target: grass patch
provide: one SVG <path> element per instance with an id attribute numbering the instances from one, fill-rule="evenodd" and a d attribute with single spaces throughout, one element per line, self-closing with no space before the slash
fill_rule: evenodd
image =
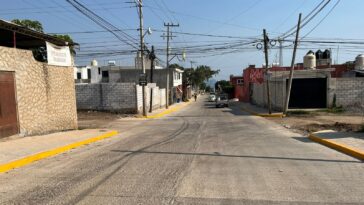
<path id="1" fill-rule="evenodd" d="M 344 108 L 340 106 L 341 107 L 335 107 L 326 109 L 325 112 L 332 113 L 342 113 L 346 110 L 342 109 Z"/>

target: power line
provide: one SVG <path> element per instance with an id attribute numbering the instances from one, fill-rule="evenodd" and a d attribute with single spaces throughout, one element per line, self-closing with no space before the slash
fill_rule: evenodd
<path id="1" fill-rule="evenodd" d="M 87 8 L 76 0 L 67 0 L 68 4 L 69 3 L 76 9 L 94 22 L 111 33 L 118 39 L 126 44 L 127 44 L 136 49 L 138 49 L 136 41 L 136 39 L 123 31 L 120 31 L 116 33 L 114 30 L 119 30 L 119 29 L 114 26 L 110 23 Z"/>
<path id="2" fill-rule="evenodd" d="M 309 32 L 304 35 L 301 39 L 304 39 L 306 37 L 316 29 L 329 15 L 335 8 L 340 2 L 340 0 L 338 0 L 335 4 L 323 18 L 312 28 Z"/>

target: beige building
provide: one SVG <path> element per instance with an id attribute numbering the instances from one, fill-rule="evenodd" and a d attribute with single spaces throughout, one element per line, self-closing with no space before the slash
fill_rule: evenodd
<path id="1" fill-rule="evenodd" d="M 12 23 L 0 20 L 0 129 L 0 138 L 16 134 L 24 136 L 28 135 L 41 134 L 64 130 L 77 129 L 77 117 L 73 68 L 73 61 L 69 53 L 68 43 L 52 36 L 41 33 L 16 25 Z M 52 51 L 53 56 L 49 53 L 48 42 L 55 47 Z M 61 53 L 68 50 L 68 53 Z M 59 54 L 57 50 L 60 49 Z"/>

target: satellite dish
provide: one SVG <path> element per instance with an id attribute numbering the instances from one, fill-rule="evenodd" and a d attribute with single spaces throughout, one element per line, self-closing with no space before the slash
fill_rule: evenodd
<path id="1" fill-rule="evenodd" d="M 149 26 L 147 30 L 148 35 L 151 35 L 152 34 L 152 30 Z"/>

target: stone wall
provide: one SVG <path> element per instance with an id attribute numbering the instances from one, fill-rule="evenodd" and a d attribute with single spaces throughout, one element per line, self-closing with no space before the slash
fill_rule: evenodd
<path id="1" fill-rule="evenodd" d="M 21 135 L 28 135 L 43 134 L 55 131 L 77 129 L 77 118 L 76 103 L 73 74 L 73 67 L 68 67 L 52 66 L 34 60 L 33 56 L 31 51 L 5 47 L 0 47 L 0 71 L 11 71 L 15 72 L 18 117 L 20 132 Z"/>
<path id="2" fill-rule="evenodd" d="M 77 84 L 76 87 L 77 105 L 77 109 L 82 110 L 92 110 L 109 111 L 123 113 L 142 113 L 142 107 L 143 103 L 142 99 L 142 87 L 133 83 L 95 83 L 93 84 Z M 165 105 L 165 101 L 162 97 L 165 90 L 158 87 L 154 84 L 149 84 L 146 87 L 146 107 L 148 112 L 149 110 L 151 92 L 150 92 L 153 88 L 153 110 L 158 109 Z"/>

